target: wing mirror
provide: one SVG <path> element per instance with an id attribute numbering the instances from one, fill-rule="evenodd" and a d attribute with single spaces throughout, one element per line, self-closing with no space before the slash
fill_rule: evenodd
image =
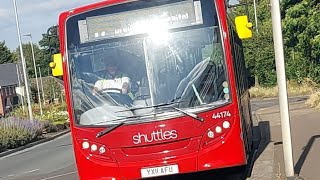
<path id="1" fill-rule="evenodd" d="M 252 27 L 253 27 L 252 23 L 248 21 L 248 17 L 246 16 L 237 16 L 235 19 L 236 30 L 238 35 L 240 39 L 244 39 L 251 38 L 252 36 Z"/>
<path id="2" fill-rule="evenodd" d="M 53 62 L 50 62 L 49 66 L 52 68 L 52 75 L 55 76 L 62 76 L 63 74 L 62 59 L 62 57 L 60 53 L 56 54 L 54 54 L 53 57 Z"/>

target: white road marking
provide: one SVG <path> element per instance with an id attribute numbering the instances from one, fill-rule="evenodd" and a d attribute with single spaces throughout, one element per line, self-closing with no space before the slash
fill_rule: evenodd
<path id="1" fill-rule="evenodd" d="M 41 170 L 39 169 L 35 169 L 33 170 L 28 171 L 25 173 L 30 173 Z"/>
<path id="2" fill-rule="evenodd" d="M 77 173 L 78 172 L 73 171 L 75 172 L 71 172 L 63 174 L 58 175 L 45 178 L 44 178 L 40 180 L 45 180 L 54 179 L 55 178 L 64 176 Z"/>
<path id="3" fill-rule="evenodd" d="M 23 172 L 25 173 L 17 174 L 12 174 L 6 176 L 8 177 L 21 176 L 25 175 L 29 173 L 36 172 L 34 171 L 38 171 L 41 169 L 34 169 L 32 170 Z M 1 180 L 1 176 L 0 178 Z"/>

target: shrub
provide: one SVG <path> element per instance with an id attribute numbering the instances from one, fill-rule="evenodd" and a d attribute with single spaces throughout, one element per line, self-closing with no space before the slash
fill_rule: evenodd
<path id="1" fill-rule="evenodd" d="M 51 123 L 60 122 L 64 123 L 67 122 L 68 118 L 68 113 L 66 110 L 66 104 L 62 103 L 64 104 L 49 104 L 42 107 L 43 111 L 43 115 L 41 117 L 40 113 L 40 109 L 38 104 L 33 104 L 32 106 L 34 118 L 39 119 L 43 121 L 48 121 Z M 19 108 L 15 108 L 13 112 L 11 114 L 12 116 L 22 118 L 27 118 L 26 110 L 25 113 L 22 108 L 23 107 L 17 107 Z"/>
<path id="2" fill-rule="evenodd" d="M 68 119 L 68 113 L 65 111 L 58 111 L 58 110 L 54 108 L 48 111 L 44 112 L 43 116 L 41 116 L 41 117 L 42 120 L 46 120 L 52 123 L 59 122 L 66 122 Z"/>
<path id="3" fill-rule="evenodd" d="M 57 132 L 58 130 L 57 126 L 53 124 L 46 120 L 47 121 L 43 121 L 43 130 L 46 134 L 47 133 Z"/>
<path id="4" fill-rule="evenodd" d="M 26 109 L 24 112 L 22 107 L 16 107 L 18 108 L 13 108 L 15 109 L 11 112 L 11 116 L 21 118 L 22 119 L 27 117 L 28 116 L 27 111 Z"/>
<path id="5" fill-rule="evenodd" d="M 320 91 L 319 91 L 315 93 L 310 96 L 306 103 L 308 105 L 311 107 L 315 108 L 319 110 L 320 110 Z"/>
<path id="6" fill-rule="evenodd" d="M 41 122 L 36 120 L 32 121 L 18 118 L 5 118 L 7 119 L 2 119 L 0 122 L 0 147 L 6 148 L 8 149 L 15 148 L 21 146 L 22 146 L 33 141 L 37 138 L 42 135 L 42 129 L 43 127 Z"/>

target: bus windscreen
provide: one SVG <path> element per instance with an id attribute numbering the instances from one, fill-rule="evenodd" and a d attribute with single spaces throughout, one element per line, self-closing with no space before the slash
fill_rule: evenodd
<path id="1" fill-rule="evenodd" d="M 147 107 L 172 102 L 179 102 L 174 106 L 189 113 L 193 113 L 221 106 L 230 102 L 230 96 L 226 62 L 224 55 L 216 9 L 212 1 L 176 1 L 169 4 L 165 3 L 161 0 L 161 5 L 148 4 L 139 1 L 101 8 L 96 11 L 88 12 L 70 18 L 67 23 L 67 42 L 71 81 L 73 106 L 76 124 L 95 126 L 118 124 L 124 117 L 141 116 L 141 120 L 149 121 L 166 119 L 180 116 L 180 113 L 168 108 L 160 108 L 156 109 L 157 119 L 152 119 L 143 116 L 156 110 Z M 122 32 L 115 30 L 138 23 L 141 31 Z M 82 42 L 78 32 L 87 33 L 87 42 Z M 82 29 L 78 25 L 82 20 L 87 27 Z M 103 30 L 111 23 L 115 26 L 107 31 Z M 172 21 L 176 16 L 182 20 Z M 146 22 L 147 26 L 141 25 L 142 20 Z M 99 37 L 95 37 L 94 32 L 98 32 Z M 127 111 L 133 108 L 138 110 Z M 151 24 L 155 22 L 164 24 Z M 94 23 L 97 26 L 93 30 Z M 105 21 L 110 23 L 101 23 Z"/>

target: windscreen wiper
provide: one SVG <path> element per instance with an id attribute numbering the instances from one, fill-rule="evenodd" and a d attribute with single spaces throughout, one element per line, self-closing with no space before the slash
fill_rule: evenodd
<path id="1" fill-rule="evenodd" d="M 109 121 L 104 121 L 107 122 L 112 122 L 114 121 L 125 120 L 121 122 L 105 129 L 96 134 L 96 138 L 99 138 L 105 135 L 119 127 L 123 125 L 127 122 L 140 119 L 142 117 L 148 115 L 156 115 L 154 114 L 147 114 L 143 115 L 136 115 L 122 118 L 116 119 Z"/>
<path id="2" fill-rule="evenodd" d="M 149 106 L 140 107 L 134 108 L 130 108 L 126 110 L 118 111 L 116 113 L 120 112 L 131 111 L 143 109 L 152 108 L 170 108 L 182 113 L 186 115 L 202 122 L 204 122 L 204 119 L 201 117 L 200 117 L 196 114 L 189 112 L 183 110 L 179 108 L 170 106 L 171 105 L 178 104 L 182 102 L 183 102 L 185 101 L 180 101 L 176 102 L 172 101 L 168 103 L 162 103 L 157 105 Z"/>
<path id="3" fill-rule="evenodd" d="M 123 121 L 120 123 L 105 129 L 104 130 L 99 132 L 99 133 L 96 134 L 96 138 L 99 138 L 107 134 L 117 128 L 125 124 L 126 121 Z"/>
<path id="4" fill-rule="evenodd" d="M 186 115 L 195 119 L 201 122 L 204 122 L 204 118 L 197 115 L 197 114 L 185 111 L 179 108 L 175 107 L 164 107 L 167 108 L 171 108 Z"/>
<path id="5" fill-rule="evenodd" d="M 127 109 L 127 110 L 118 111 L 115 113 L 122 112 L 131 111 L 143 109 L 152 108 L 170 108 L 182 113 L 197 120 L 201 122 L 204 122 L 204 118 L 199 116 L 196 114 L 189 112 L 186 111 L 179 108 L 170 106 L 171 105 L 183 102 L 184 101 L 181 101 L 177 102 L 172 102 L 159 104 L 157 105 L 140 107 Z M 142 117 L 148 115 L 156 115 L 156 113 L 152 114 L 138 115 L 136 115 L 113 120 L 111 122 L 114 121 L 125 120 L 115 125 L 105 129 L 97 134 L 96 137 L 99 138 L 105 135 L 119 127 L 125 124 L 126 122 L 140 119 Z M 107 121 L 109 122 L 111 121 Z"/>

